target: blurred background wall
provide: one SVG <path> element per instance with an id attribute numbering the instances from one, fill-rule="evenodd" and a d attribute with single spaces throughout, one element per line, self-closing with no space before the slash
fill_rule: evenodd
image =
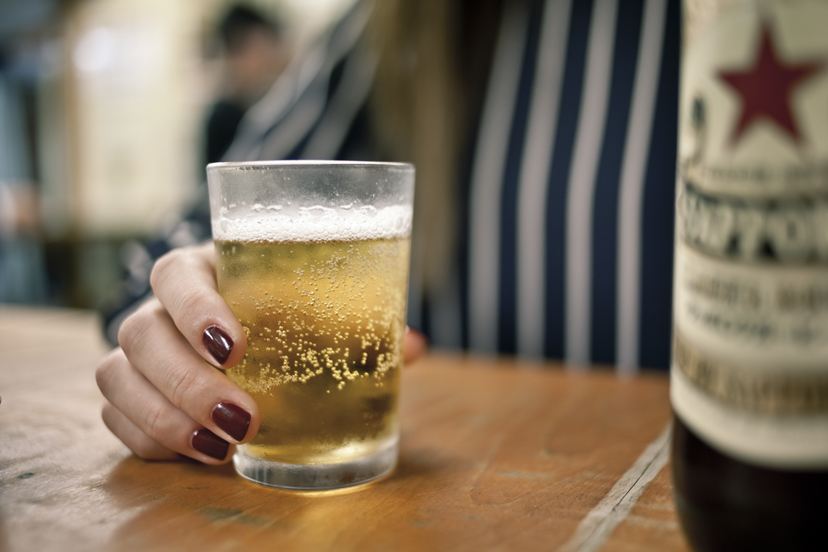
<path id="1" fill-rule="evenodd" d="M 223 0 L 0 0 L 0 303 L 46 304 L 98 309 L 110 301 L 122 275 L 119 260 L 125 243 L 160 235 L 186 207 L 204 178 L 206 120 L 212 107 L 227 91 L 227 52 L 216 30 L 234 2 Z M 300 51 L 353 0 L 251 0 L 241 3 L 280 25 L 280 40 L 290 56 Z"/>

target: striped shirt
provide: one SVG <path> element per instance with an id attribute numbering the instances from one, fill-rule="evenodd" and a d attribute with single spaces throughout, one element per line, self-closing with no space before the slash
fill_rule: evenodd
<path id="1" fill-rule="evenodd" d="M 593 363 L 614 364 L 622 371 L 669 366 L 680 11 L 679 0 L 529 0 L 505 3 L 485 98 L 462 185 L 461 246 L 446 287 L 426 296 L 415 278 L 410 283 L 409 324 L 426 332 L 435 347 L 563 359 L 575 370 Z M 246 116 L 225 160 L 280 159 L 375 159 L 366 107 L 377 58 L 359 44 L 371 7 L 362 2 L 292 69 L 291 77 L 280 80 Z"/>

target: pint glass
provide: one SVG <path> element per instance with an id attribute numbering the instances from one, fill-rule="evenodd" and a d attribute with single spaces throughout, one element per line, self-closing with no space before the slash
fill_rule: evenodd
<path id="1" fill-rule="evenodd" d="M 237 472 L 248 479 L 267 486 L 311 490 L 332 489 L 360 484 L 389 473 L 396 465 L 398 445 L 398 396 L 405 317 L 414 181 L 414 167 L 407 164 L 349 162 L 283 162 L 218 163 L 207 166 L 213 236 L 216 249 L 218 290 L 241 322 L 247 337 L 246 354 L 239 364 L 227 371 L 228 377 L 254 398 L 260 408 L 261 424 L 255 439 L 239 447 L 233 459 Z"/>

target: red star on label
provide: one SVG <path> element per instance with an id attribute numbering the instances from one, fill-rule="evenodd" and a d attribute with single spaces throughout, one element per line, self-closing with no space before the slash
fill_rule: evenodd
<path id="1" fill-rule="evenodd" d="M 741 116 L 730 140 L 731 144 L 735 144 L 751 124 L 763 118 L 769 119 L 774 122 L 797 143 L 801 137 L 791 110 L 791 97 L 798 85 L 822 69 L 822 65 L 814 63 L 792 64 L 785 63 L 777 54 L 769 29 L 763 25 L 761 42 L 758 56 L 751 68 L 741 71 L 720 72 L 718 76 L 738 93 L 742 102 Z"/>

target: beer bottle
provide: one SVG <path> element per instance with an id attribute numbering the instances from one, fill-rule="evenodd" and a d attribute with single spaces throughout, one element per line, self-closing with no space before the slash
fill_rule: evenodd
<path id="1" fill-rule="evenodd" d="M 684 14 L 675 265 L 673 358 L 671 372 L 671 398 L 675 415 L 672 462 L 676 504 L 682 527 L 692 547 L 697 550 L 828 550 L 828 217 L 828 0 L 684 0 Z"/>

